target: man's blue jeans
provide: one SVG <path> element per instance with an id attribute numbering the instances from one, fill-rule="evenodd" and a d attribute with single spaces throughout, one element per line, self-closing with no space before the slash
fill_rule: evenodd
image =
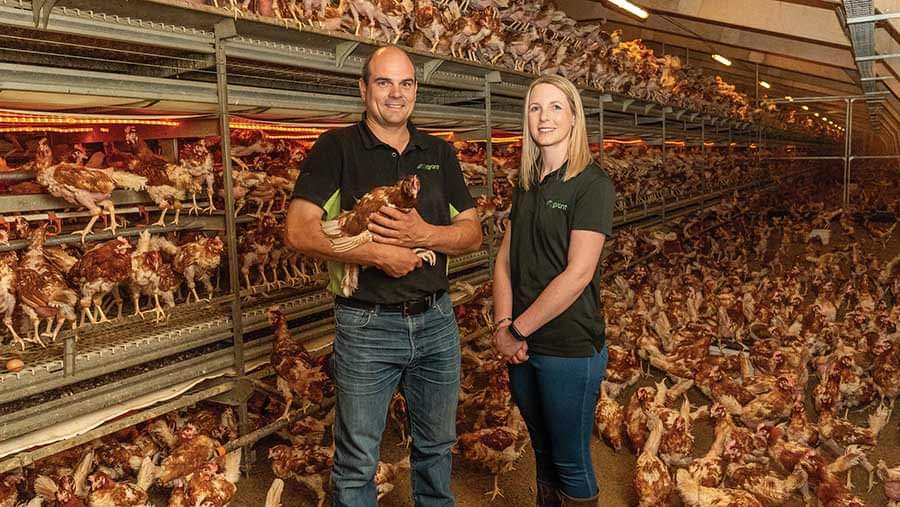
<path id="1" fill-rule="evenodd" d="M 421 314 L 406 317 L 398 312 L 362 309 L 341 305 L 335 307 L 336 334 L 334 342 L 333 372 L 337 389 L 336 400 L 335 447 L 333 475 L 334 507 L 377 507 L 376 490 L 372 480 L 379 460 L 380 446 L 390 400 L 398 385 L 407 401 L 412 440 L 411 463 L 413 500 L 417 507 L 453 506 L 454 502 L 451 486 L 452 449 L 456 440 L 455 427 L 460 375 L 460 354 L 459 333 L 449 296 L 445 294 L 432 308 Z"/>
<path id="2" fill-rule="evenodd" d="M 529 360 L 521 364 L 509 366 L 510 388 L 512 396 L 527 425 L 535 455 L 537 480 L 555 486 L 569 498 L 586 499 L 597 495 L 598 489 L 591 457 L 590 445 L 600 384 L 605 374 L 608 357 L 607 346 L 599 352 L 595 351 L 592 357 L 558 357 L 529 353 Z"/>

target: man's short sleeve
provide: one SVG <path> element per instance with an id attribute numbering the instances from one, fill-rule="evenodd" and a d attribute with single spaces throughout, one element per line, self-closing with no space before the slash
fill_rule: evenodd
<path id="1" fill-rule="evenodd" d="M 608 237 L 612 232 L 613 213 L 615 200 L 615 194 L 614 185 L 608 175 L 596 166 L 592 166 L 585 170 L 600 173 L 589 182 L 577 195 L 572 221 L 571 230 L 588 230 L 602 233 Z"/>
<path id="2" fill-rule="evenodd" d="M 326 203 L 340 188 L 342 158 L 339 140 L 335 132 L 326 132 L 321 135 L 310 151 L 301 168 L 300 175 L 296 181 L 292 196 L 306 200 L 324 208 Z"/>
<path id="3" fill-rule="evenodd" d="M 445 180 L 447 195 L 450 205 L 455 212 L 450 215 L 454 215 L 474 207 L 475 205 L 463 176 L 460 165 L 454 148 L 447 143 L 444 158 L 442 165 L 446 167 L 445 176 Z"/>

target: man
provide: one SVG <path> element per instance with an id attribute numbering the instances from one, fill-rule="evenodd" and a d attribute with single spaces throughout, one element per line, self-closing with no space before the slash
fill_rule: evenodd
<path id="1" fill-rule="evenodd" d="M 415 104 L 417 87 L 414 64 L 406 53 L 395 47 L 382 47 L 367 60 L 359 86 L 366 112 L 360 124 L 324 133 L 309 154 L 295 188 L 286 221 L 287 243 L 302 253 L 334 262 L 362 264 L 357 289 L 351 298 L 336 297 L 333 372 L 337 389 L 333 480 L 334 506 L 348 507 L 377 506 L 376 491 L 373 481 L 389 403 L 398 384 L 407 401 L 412 442 L 411 461 L 414 505 L 422 507 L 454 505 L 450 485 L 451 451 L 455 441 L 455 418 L 458 399 L 460 357 L 458 329 L 448 294 L 447 257 L 478 250 L 482 239 L 480 224 L 452 147 L 444 141 L 418 132 L 409 120 Z M 383 207 L 369 225 L 375 241 L 337 255 L 320 229 L 323 215 L 330 219 L 353 207 L 355 201 L 376 186 L 392 185 L 409 173 L 418 175 L 421 185 L 416 209 L 405 210 Z M 423 264 L 413 248 L 427 248 L 437 253 L 436 265 Z M 340 272 L 331 264 L 331 291 L 340 294 Z"/>

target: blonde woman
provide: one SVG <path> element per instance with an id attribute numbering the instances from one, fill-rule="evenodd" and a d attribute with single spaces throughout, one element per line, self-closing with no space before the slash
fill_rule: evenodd
<path id="1" fill-rule="evenodd" d="M 599 387 L 607 366 L 603 316 L 600 304 L 600 257 L 606 237 L 611 233 L 615 189 L 608 175 L 593 162 L 588 144 L 585 118 L 578 90 L 565 78 L 553 75 L 540 77 L 531 84 L 526 97 L 523 125 L 523 148 L 520 182 L 514 193 L 509 225 L 496 258 L 493 290 L 496 325 L 494 344 L 498 354 L 509 362 L 510 389 L 528 427 L 536 459 L 538 506 L 598 505 L 598 489 L 590 452 L 590 441 Z"/>

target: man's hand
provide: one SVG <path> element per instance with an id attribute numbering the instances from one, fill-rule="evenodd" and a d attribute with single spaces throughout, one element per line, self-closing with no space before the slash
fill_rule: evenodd
<path id="1" fill-rule="evenodd" d="M 394 278 L 400 278 L 408 274 L 418 268 L 422 266 L 422 259 L 416 255 L 414 251 L 408 248 L 387 246 L 383 246 L 379 248 L 379 254 L 376 261 L 376 266 L 390 276 Z"/>
<path id="2" fill-rule="evenodd" d="M 526 342 L 516 340 L 508 330 L 508 324 L 498 328 L 493 337 L 494 347 L 501 359 L 503 359 L 513 364 L 519 364 L 528 360 L 527 351 L 528 347 Z"/>
<path id="3" fill-rule="evenodd" d="M 432 226 L 423 219 L 416 209 L 401 209 L 384 206 L 377 213 L 372 215 L 368 229 L 373 235 L 374 241 L 379 243 L 409 248 L 429 247 L 429 241 L 431 236 Z"/>

